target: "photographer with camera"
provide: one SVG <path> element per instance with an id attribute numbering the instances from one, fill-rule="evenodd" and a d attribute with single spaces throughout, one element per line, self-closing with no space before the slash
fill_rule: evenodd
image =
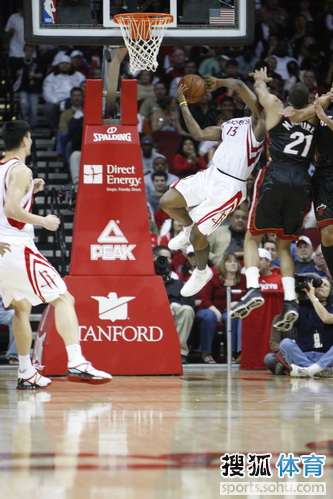
<path id="1" fill-rule="evenodd" d="M 154 250 L 154 261 L 155 273 L 163 278 L 170 305 L 171 310 L 179 337 L 181 351 L 182 363 L 186 364 L 189 351 L 187 344 L 187 341 L 191 331 L 194 320 L 194 299 L 191 297 L 183 297 L 180 293 L 184 283 L 178 279 L 175 279 L 171 270 L 171 254 L 170 258 L 162 254 L 165 250 L 169 251 L 167 247 L 164 249 L 161 245 L 156 252 Z"/>
<path id="2" fill-rule="evenodd" d="M 312 377 L 318 374 L 325 369 L 333 367 L 333 305 L 331 301 L 332 284 L 327 277 L 321 278 L 313 274 L 304 274 L 302 275 L 296 275 L 296 289 L 299 301 L 299 318 L 295 324 L 296 334 L 295 340 L 288 338 L 282 340 L 279 347 L 284 360 L 290 368 L 290 376 L 295 377 Z"/>

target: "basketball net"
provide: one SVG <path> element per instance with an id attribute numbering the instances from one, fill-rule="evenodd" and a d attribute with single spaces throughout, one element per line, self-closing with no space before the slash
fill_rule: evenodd
<path id="1" fill-rule="evenodd" d="M 117 14 L 112 19 L 120 26 L 121 32 L 128 50 L 130 63 L 130 71 L 133 72 L 140 70 L 156 71 L 158 64 L 157 59 L 158 53 L 166 28 L 173 20 L 173 15 L 162 13 L 127 13 L 123 14 Z"/>

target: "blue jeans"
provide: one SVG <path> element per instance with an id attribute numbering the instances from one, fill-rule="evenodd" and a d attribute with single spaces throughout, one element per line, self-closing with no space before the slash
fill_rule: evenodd
<path id="1" fill-rule="evenodd" d="M 21 111 L 23 119 L 30 123 L 31 127 L 35 127 L 37 122 L 37 115 L 39 96 L 38 94 L 30 93 L 24 91 L 20 91 L 19 94 Z"/>
<path id="2" fill-rule="evenodd" d="M 243 349 L 241 348 L 242 326 L 242 321 L 238 319 L 232 319 L 231 322 L 232 345 L 232 353 L 235 354 L 239 353 Z M 225 325 L 225 329 L 227 326 L 227 313 L 226 310 L 223 314 L 223 318 Z"/>
<path id="3" fill-rule="evenodd" d="M 295 364 L 302 367 L 308 367 L 316 362 L 321 368 L 333 367 L 333 346 L 326 353 L 313 351 L 307 352 L 303 352 L 294 340 L 287 338 L 282 340 L 280 344 L 280 350 L 288 364 Z"/>
<path id="4" fill-rule="evenodd" d="M 200 348 L 201 352 L 212 354 L 212 346 L 215 334 L 216 334 L 218 321 L 215 314 L 212 310 L 208 309 L 201 309 L 196 313 L 196 317 L 200 322 L 199 328 L 200 332 Z"/>
<path id="5" fill-rule="evenodd" d="M 15 337 L 14 337 L 12 324 L 14 315 L 14 310 L 10 309 L 8 310 L 4 309 L 0 309 L 0 324 L 8 326 L 9 330 L 9 339 L 8 348 L 6 353 L 6 357 L 15 356 L 17 356 L 17 352 L 16 348 Z"/>

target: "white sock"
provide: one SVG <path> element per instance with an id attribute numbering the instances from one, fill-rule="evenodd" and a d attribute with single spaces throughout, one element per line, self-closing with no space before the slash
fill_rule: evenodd
<path id="1" fill-rule="evenodd" d="M 249 267 L 245 270 L 246 282 L 247 288 L 259 288 L 259 271 L 258 267 L 252 266 L 253 267 Z"/>
<path id="2" fill-rule="evenodd" d="M 30 355 L 18 355 L 19 363 L 19 369 L 21 372 L 25 371 L 29 371 L 32 369 L 33 369 L 31 361 Z"/>
<path id="3" fill-rule="evenodd" d="M 311 377 L 312 376 L 313 376 L 323 370 L 323 369 L 319 364 L 315 363 L 308 367 L 308 371 Z"/>
<path id="4" fill-rule="evenodd" d="M 80 344 L 75 344 L 71 345 L 67 345 L 66 348 L 68 359 L 68 364 L 69 364 L 73 365 L 81 363 L 84 359 L 85 360 L 82 354 L 81 348 Z"/>
<path id="5" fill-rule="evenodd" d="M 189 236 L 193 227 L 194 224 L 192 222 L 192 224 L 187 226 L 183 226 L 183 231 Z"/>
<path id="6" fill-rule="evenodd" d="M 284 292 L 284 299 L 285 301 L 289 301 L 296 300 L 295 283 L 295 277 L 291 277 L 287 276 L 289 277 L 282 277 L 282 281 Z"/>

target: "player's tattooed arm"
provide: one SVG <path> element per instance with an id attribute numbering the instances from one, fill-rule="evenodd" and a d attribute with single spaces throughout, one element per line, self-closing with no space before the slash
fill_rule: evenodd
<path id="1" fill-rule="evenodd" d="M 266 128 L 269 130 L 275 126 L 279 122 L 281 118 L 281 114 L 283 110 L 283 103 L 278 97 L 271 93 L 267 85 L 272 79 L 267 75 L 267 68 L 265 67 L 255 71 L 249 76 L 253 76 L 254 80 L 254 89 L 257 96 L 258 96 L 259 102 L 264 109 L 265 113 Z"/>
<path id="2" fill-rule="evenodd" d="M 180 84 L 177 89 L 176 97 L 184 120 L 187 128 L 189 132 L 194 139 L 198 141 L 208 140 L 215 141 L 221 141 L 221 128 L 216 126 L 211 126 L 201 130 L 201 128 L 193 117 L 190 111 L 183 91 L 187 88 Z"/>
<path id="3" fill-rule="evenodd" d="M 292 121 L 296 123 L 307 120 L 312 120 L 317 117 L 317 113 L 315 109 L 315 103 L 313 103 L 301 109 L 296 109 L 291 106 L 286 107 L 283 111 L 283 116 L 288 117 Z M 328 93 L 319 96 L 321 97 L 316 97 L 316 100 L 324 110 L 327 108 L 333 100 L 333 86 Z"/>
<path id="4" fill-rule="evenodd" d="M 333 131 L 333 119 L 328 116 L 325 111 L 319 99 L 318 96 L 314 102 L 314 109 L 316 113 L 317 118 L 325 124 L 326 124 L 328 128 Z"/>
<path id="5" fill-rule="evenodd" d="M 242 80 L 234 78 L 228 78 L 222 79 L 210 77 L 205 78 L 207 89 L 210 93 L 219 88 L 224 87 L 236 92 L 245 104 L 251 111 L 251 113 L 258 117 L 261 115 L 262 109 L 258 102 L 258 98 L 255 94 Z"/>

